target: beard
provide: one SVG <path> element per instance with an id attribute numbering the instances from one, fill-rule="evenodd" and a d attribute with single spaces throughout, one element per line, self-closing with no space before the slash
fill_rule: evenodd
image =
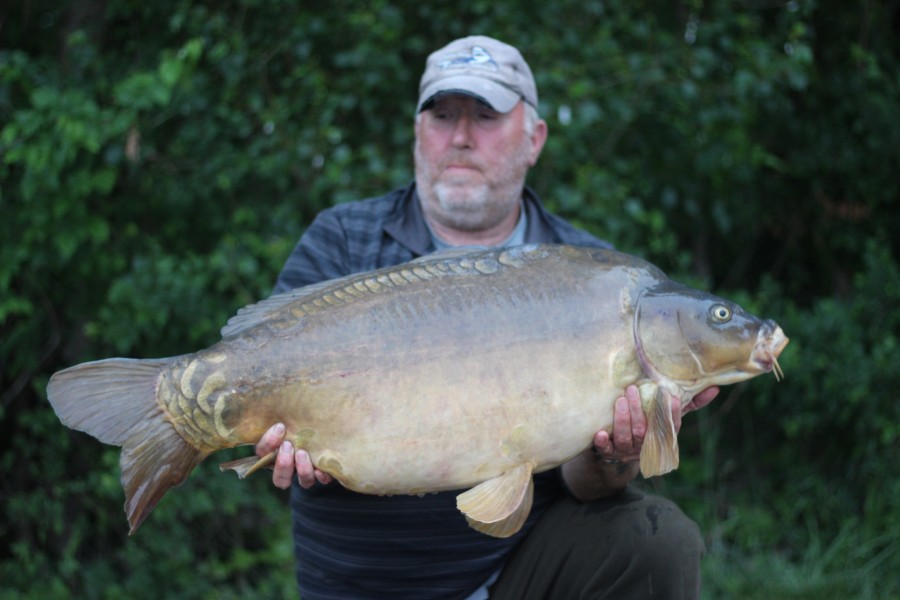
<path id="1" fill-rule="evenodd" d="M 430 190 L 434 196 L 433 200 L 426 197 L 426 202 L 434 209 L 436 202 L 436 212 L 443 216 L 440 221 L 443 225 L 466 231 L 472 231 L 493 226 L 500 222 L 505 214 L 503 208 L 508 203 L 500 201 L 491 202 L 491 192 L 488 184 L 484 181 L 474 182 L 458 182 L 451 181 L 435 183 Z"/>
<path id="2" fill-rule="evenodd" d="M 448 174 L 443 171 L 446 164 L 467 164 L 466 158 L 452 155 L 442 158 L 439 164 L 429 164 L 421 150 L 420 144 L 416 140 L 414 153 L 417 190 L 422 201 L 423 209 L 427 217 L 448 228 L 471 232 L 489 229 L 497 225 L 519 206 L 528 166 L 529 147 L 526 142 L 494 172 Z"/>

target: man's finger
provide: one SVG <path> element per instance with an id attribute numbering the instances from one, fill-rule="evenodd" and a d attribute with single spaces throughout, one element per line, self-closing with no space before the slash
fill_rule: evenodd
<path id="1" fill-rule="evenodd" d="M 631 451 L 633 444 L 631 414 L 628 399 L 621 397 L 616 400 L 613 432 L 615 449 L 617 453 L 623 454 Z"/>
<path id="2" fill-rule="evenodd" d="M 593 444 L 596 452 L 603 454 L 611 453 L 612 449 L 610 434 L 604 430 L 600 430 L 594 435 Z"/>
<path id="3" fill-rule="evenodd" d="M 642 407 L 640 396 L 636 389 L 632 394 L 630 390 L 626 390 L 626 394 L 630 415 L 631 431 L 633 439 L 633 445 L 635 449 L 640 448 L 646 435 L 647 429 L 647 422 Z"/>
<path id="4" fill-rule="evenodd" d="M 293 447 L 290 441 L 284 441 L 278 451 L 275 461 L 272 480 L 274 485 L 282 489 L 286 489 L 290 487 L 294 471 L 294 458 Z"/>
<path id="5" fill-rule="evenodd" d="M 707 405 L 719 394 L 720 388 L 716 386 L 712 386 L 705 389 L 698 393 L 684 408 L 682 414 L 705 407 Z"/>
<path id="6" fill-rule="evenodd" d="M 263 457 L 279 448 L 283 441 L 285 433 L 285 426 L 281 423 L 277 423 L 267 430 L 256 444 L 255 451 L 258 456 Z"/>

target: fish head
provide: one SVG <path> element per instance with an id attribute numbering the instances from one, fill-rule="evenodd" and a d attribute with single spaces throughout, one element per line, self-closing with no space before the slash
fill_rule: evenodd
<path id="1" fill-rule="evenodd" d="M 713 295 L 672 282 L 668 282 L 643 293 L 639 298 L 635 312 L 634 335 L 638 356 L 646 374 L 654 380 L 673 382 L 682 392 L 682 397 L 693 394 L 712 385 L 727 385 L 751 378 L 760 374 L 774 371 L 777 380 L 782 374 L 777 359 L 789 340 L 774 321 L 761 319 L 749 313 L 736 304 Z"/>

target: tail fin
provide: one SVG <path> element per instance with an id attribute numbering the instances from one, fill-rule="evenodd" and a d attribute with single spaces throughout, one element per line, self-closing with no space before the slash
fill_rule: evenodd
<path id="1" fill-rule="evenodd" d="M 89 434 L 104 443 L 123 447 L 120 458 L 121 480 L 126 496 L 125 509 L 130 526 L 130 535 L 135 532 L 167 490 L 182 483 L 190 473 L 207 455 L 187 443 L 167 420 L 156 396 L 157 381 L 162 370 L 177 359 L 168 358 L 152 360 L 111 359 L 81 364 L 53 374 L 48 384 L 48 399 L 63 425 Z"/>

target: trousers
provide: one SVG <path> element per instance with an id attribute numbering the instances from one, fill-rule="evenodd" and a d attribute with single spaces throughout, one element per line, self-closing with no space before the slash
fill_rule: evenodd
<path id="1" fill-rule="evenodd" d="M 562 497 L 542 517 L 535 527 L 514 550 L 490 591 L 490 600 L 586 600 L 617 599 L 687 600 L 699 598 L 701 585 L 700 564 L 705 548 L 698 526 L 670 500 L 644 493 L 631 484 L 619 494 L 583 504 L 568 496 Z"/>

